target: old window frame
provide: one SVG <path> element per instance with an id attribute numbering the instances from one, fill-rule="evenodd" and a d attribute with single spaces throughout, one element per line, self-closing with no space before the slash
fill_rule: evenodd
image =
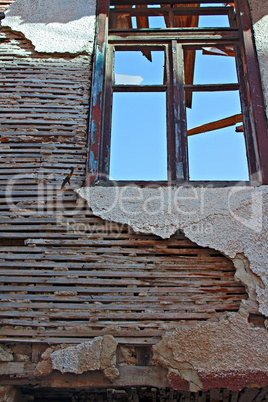
<path id="1" fill-rule="evenodd" d="M 98 0 L 97 23 L 93 69 L 89 123 L 86 178 L 86 185 L 109 182 L 109 169 L 111 106 L 112 91 L 116 89 L 112 81 L 112 57 L 114 49 L 121 46 L 140 49 L 143 45 L 165 49 L 168 59 L 168 65 L 172 66 L 168 73 L 167 90 L 168 98 L 167 105 L 167 113 L 170 124 L 167 134 L 168 152 L 168 183 L 189 183 L 187 152 L 186 113 L 185 108 L 185 95 L 186 91 L 205 90 L 206 85 L 185 85 L 182 79 L 183 48 L 198 49 L 202 46 L 213 45 L 220 46 L 231 45 L 235 47 L 237 54 L 238 85 L 233 85 L 229 90 L 239 86 L 249 171 L 250 182 L 268 184 L 268 167 L 267 156 L 268 152 L 267 129 L 267 124 L 258 64 L 247 0 L 235 0 L 235 5 L 237 16 L 237 27 L 210 29 L 188 28 L 186 33 L 183 29 L 161 30 L 149 30 L 145 33 L 139 30 L 127 31 L 115 32 L 111 30 L 109 35 L 109 0 Z M 159 4 L 159 0 L 120 0 L 120 5 L 141 4 Z M 205 3 L 200 0 L 162 0 L 161 4 L 184 4 Z M 206 3 L 223 3 L 218 0 L 207 0 Z M 111 0 L 111 5 L 116 4 L 117 0 Z M 227 85 L 223 84 L 228 91 Z"/>

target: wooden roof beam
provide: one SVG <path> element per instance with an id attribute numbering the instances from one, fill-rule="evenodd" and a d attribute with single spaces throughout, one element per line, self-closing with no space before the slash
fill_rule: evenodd
<path id="1" fill-rule="evenodd" d="M 187 136 L 195 135 L 198 134 L 219 129 L 228 127 L 236 124 L 242 122 L 242 114 L 237 114 L 230 117 L 219 120 L 209 123 L 193 128 L 187 131 Z"/>

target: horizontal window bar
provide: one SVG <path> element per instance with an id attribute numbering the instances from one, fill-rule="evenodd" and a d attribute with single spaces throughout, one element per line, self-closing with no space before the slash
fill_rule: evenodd
<path id="1" fill-rule="evenodd" d="M 126 41 L 129 45 L 134 44 L 151 44 L 166 44 L 173 39 L 185 44 L 200 46 L 218 46 L 219 42 L 223 46 L 233 46 L 234 43 L 238 43 L 239 41 L 238 31 L 233 32 L 229 31 L 197 32 L 189 31 L 189 27 L 180 31 L 176 30 L 172 31 L 159 29 L 158 31 L 144 30 L 143 31 L 139 30 L 121 30 L 116 31 L 114 30 L 110 31 L 108 39 L 109 43 L 117 44 L 118 43 L 124 44 Z"/>
<path id="2" fill-rule="evenodd" d="M 231 91 L 238 90 L 239 88 L 239 84 L 235 83 L 232 83 L 228 84 L 210 84 L 190 85 L 185 85 L 184 88 L 186 91 L 197 92 L 203 92 L 222 91 Z"/>
<path id="3" fill-rule="evenodd" d="M 229 7 L 199 7 L 201 8 L 193 7 L 173 8 L 164 7 L 166 8 L 151 8 L 145 9 L 123 8 L 111 9 L 109 13 L 114 13 L 119 14 L 124 13 L 124 14 L 128 13 L 132 16 L 159 16 L 168 15 L 171 11 L 175 15 L 228 15 L 229 11 Z"/>
<path id="4" fill-rule="evenodd" d="M 128 181 L 118 180 L 113 180 L 115 181 L 110 180 L 104 181 L 105 180 L 100 180 L 90 186 L 102 186 L 109 187 L 116 186 L 122 186 L 135 185 L 139 187 L 157 187 L 161 186 L 189 187 L 193 188 L 194 187 L 210 187 L 210 188 L 235 186 L 235 185 L 251 187 L 259 187 L 262 183 L 255 181 L 236 181 L 238 180 L 230 181 L 217 181 L 213 180 L 209 181 L 168 181 L 170 180 L 164 181 L 142 181 L 132 180 Z"/>
<path id="5" fill-rule="evenodd" d="M 141 51 L 145 50 L 150 51 L 155 51 L 159 50 L 161 51 L 165 51 L 166 48 L 166 44 L 162 45 L 156 44 L 144 44 L 140 45 L 134 44 L 116 44 L 113 48 L 117 51 Z"/>
<path id="6" fill-rule="evenodd" d="M 187 4 L 214 3 L 223 3 L 223 1 L 221 0 L 170 0 L 149 0 L 151 1 L 145 0 L 110 0 L 110 5 L 119 5 L 117 6 L 126 5 L 146 5 L 151 4 L 149 5 L 160 4 Z"/>
<path id="7" fill-rule="evenodd" d="M 182 33 L 189 32 L 189 34 L 193 34 L 197 35 L 204 34 L 225 34 L 232 33 L 235 35 L 237 34 L 238 30 L 237 28 L 221 27 L 217 28 L 213 27 L 205 27 L 207 28 L 199 27 L 190 27 L 186 28 L 179 27 L 171 28 L 158 28 L 126 29 L 109 29 L 109 32 L 113 33 L 114 32 L 116 33 L 120 31 L 120 32 L 124 32 L 128 35 L 132 31 L 134 36 L 135 36 L 145 31 L 152 34 L 156 34 L 159 33 L 159 35 L 169 35 L 172 33 Z"/>
<path id="8" fill-rule="evenodd" d="M 157 49 L 162 50 L 166 49 L 163 47 L 170 45 L 171 40 L 166 38 L 164 44 L 160 44 L 154 37 L 152 43 L 148 38 L 147 43 L 137 40 L 132 41 L 131 39 L 125 40 L 121 37 L 116 37 L 116 40 L 114 40 L 114 37 L 110 37 L 109 44 L 113 43 L 116 51 L 126 51 L 124 50 L 130 51 L 135 50 L 140 51 L 144 49 L 149 50 L 153 50 Z M 220 40 L 222 41 L 205 41 L 196 43 L 188 41 L 190 42 L 183 41 L 182 45 L 183 49 L 190 50 L 201 50 L 205 47 L 216 47 L 223 50 L 227 46 L 234 46 L 234 42 L 232 41 Z M 154 49 L 153 46 L 157 46 Z M 180 43 L 180 40 L 177 41 Z"/>
<path id="9" fill-rule="evenodd" d="M 155 43 L 160 40 L 162 44 L 166 40 L 176 39 L 180 41 L 194 41 L 199 42 L 215 40 L 236 41 L 240 40 L 239 39 L 238 29 L 228 28 L 222 28 L 218 29 L 212 28 L 171 28 L 165 29 L 159 28 L 161 29 L 134 29 L 136 30 L 128 29 L 129 30 L 121 29 L 109 29 L 109 41 L 112 42 L 130 40 L 141 41 L 149 43 Z"/>

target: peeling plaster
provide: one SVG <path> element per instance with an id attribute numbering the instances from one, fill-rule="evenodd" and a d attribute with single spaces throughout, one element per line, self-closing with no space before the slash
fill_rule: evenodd
<path id="1" fill-rule="evenodd" d="M 96 0 L 76 0 L 74 3 L 69 0 L 18 0 L 11 4 L 5 14 L 5 18 L 0 25 L 9 27 L 13 30 L 22 33 L 27 39 L 31 41 L 37 52 L 53 53 L 55 52 L 64 53 L 66 52 L 76 54 L 84 52 L 92 53 L 95 30 L 96 12 Z"/>
<path id="2" fill-rule="evenodd" d="M 88 371 L 100 370 L 101 366 L 100 364 L 100 360 L 102 341 L 102 337 L 98 337 L 90 341 L 85 342 L 81 344 L 57 350 L 51 354 L 52 366 L 53 370 L 59 370 L 62 374 L 67 372 L 77 374 L 81 374 Z"/>
<path id="3" fill-rule="evenodd" d="M 248 275 L 252 273 L 258 277 L 254 283 L 259 309 L 262 314 L 268 316 L 268 278 L 266 270 L 268 250 L 267 241 L 267 225 L 268 207 L 267 202 L 268 186 L 252 187 L 240 186 L 217 188 L 191 187 L 172 187 L 144 188 L 131 185 L 123 187 L 105 187 L 97 186 L 80 188 L 76 190 L 79 195 L 87 201 L 94 214 L 108 220 L 131 226 L 135 232 L 151 233 L 167 239 L 179 229 L 183 230 L 186 236 L 192 241 L 203 247 L 208 247 L 216 249 L 233 259 L 239 254 L 243 254 L 249 262 Z M 249 285 L 252 277 L 245 282 Z M 235 261 L 239 266 L 238 257 Z"/>
<path id="4" fill-rule="evenodd" d="M 245 286 L 246 291 L 249 296 L 247 300 L 242 300 L 239 311 L 244 317 L 248 317 L 248 312 L 253 313 L 258 311 L 258 305 L 257 300 L 256 288 L 263 290 L 264 286 L 263 281 L 256 275 L 251 271 L 250 266 L 248 259 L 241 254 L 237 254 L 233 261 L 235 268 L 236 268 L 235 279 L 243 283 Z"/>
<path id="5" fill-rule="evenodd" d="M 42 354 L 41 358 L 36 367 L 34 373 L 34 377 L 43 377 L 51 374 L 53 370 L 57 370 L 64 374 L 67 373 L 81 374 L 85 372 L 92 371 L 101 370 L 106 378 L 112 382 L 115 378 L 119 376 L 119 371 L 116 367 L 116 356 L 117 342 L 113 336 L 109 335 L 96 337 L 90 340 L 77 345 L 73 345 L 57 349 L 49 348 Z"/>
<path id="6" fill-rule="evenodd" d="M 165 334 L 160 342 L 153 346 L 155 363 L 169 368 L 168 379 L 173 388 L 181 387 L 184 379 L 189 381 L 189 390 L 195 392 L 201 389 L 216 388 L 226 386 L 230 389 L 237 390 L 253 383 L 258 386 L 268 385 L 268 375 L 266 375 L 268 368 L 268 352 L 267 348 L 268 332 L 264 329 L 252 328 L 246 319 L 235 313 L 231 313 L 226 318 L 216 322 L 199 323 L 193 326 L 182 323 L 174 332 Z"/>
<path id="7" fill-rule="evenodd" d="M 102 337 L 96 337 L 89 341 L 52 352 L 50 356 L 52 363 L 52 369 L 58 370 L 62 373 L 68 373 L 81 374 L 88 371 L 103 370 L 105 377 L 112 381 L 120 374 L 116 366 L 116 355 L 117 341 L 110 335 L 105 335 Z"/>

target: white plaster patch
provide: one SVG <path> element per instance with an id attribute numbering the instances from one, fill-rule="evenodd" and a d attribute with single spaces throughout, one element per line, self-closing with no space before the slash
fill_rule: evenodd
<path id="1" fill-rule="evenodd" d="M 84 52 L 91 53 L 93 48 L 93 43 L 95 31 L 95 26 L 96 0 L 78 0 L 74 1 L 66 0 L 16 0 L 8 9 L 5 13 L 6 17 L 2 22 L 2 26 L 8 26 L 13 30 L 23 33 L 27 39 L 31 41 L 34 46 L 36 51 L 40 52 L 51 53 L 55 52 L 64 53 L 66 52 L 74 54 Z"/>
<path id="2" fill-rule="evenodd" d="M 101 369 L 100 360 L 102 344 L 102 337 L 96 337 L 92 341 L 88 341 L 78 345 L 68 347 L 64 349 L 57 350 L 51 354 L 52 366 L 53 369 L 61 371 L 62 373 L 69 372 L 73 373 L 78 374 L 91 370 L 97 370 Z"/>
<path id="3" fill-rule="evenodd" d="M 120 374 L 116 366 L 116 356 L 117 342 L 112 335 L 106 335 L 102 336 L 96 337 L 89 341 L 76 345 L 57 350 L 51 353 L 51 348 L 46 351 L 42 356 L 42 361 L 37 364 L 36 376 L 40 376 L 44 374 L 42 371 L 43 367 L 47 370 L 46 364 L 43 364 L 51 360 L 51 365 L 48 369 L 58 370 L 63 373 L 70 373 L 81 374 L 88 371 L 103 370 L 105 377 L 111 381 L 112 381 Z M 51 372 L 45 371 L 45 376 Z"/>
<path id="4" fill-rule="evenodd" d="M 164 238 L 168 238 L 178 230 L 182 229 L 187 237 L 201 246 L 213 248 L 232 258 L 241 253 L 248 258 L 251 270 L 261 278 L 263 286 L 256 286 L 257 299 L 259 303 L 259 311 L 263 314 L 268 316 L 268 292 L 264 290 L 264 285 L 268 286 L 268 279 L 266 269 L 268 251 L 267 242 L 267 223 L 268 207 L 267 202 L 268 186 L 255 187 L 239 186 L 221 188 L 187 187 L 174 187 L 142 188 L 132 185 L 123 187 L 105 187 L 97 186 L 81 188 L 76 191 L 82 198 L 86 199 L 94 214 L 108 220 L 130 225 L 136 232 L 152 233 Z"/>

